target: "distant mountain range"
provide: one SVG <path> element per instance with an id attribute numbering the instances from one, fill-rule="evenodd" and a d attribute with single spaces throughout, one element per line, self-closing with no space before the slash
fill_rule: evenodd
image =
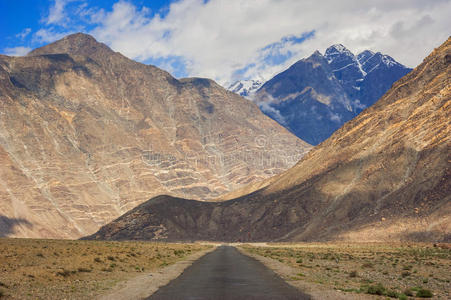
<path id="1" fill-rule="evenodd" d="M 323 143 L 315 147 L 292 168 L 281 174 L 234 192 L 231 200 L 217 203 L 188 200 L 167 196 L 158 196 L 142 204 L 101 229 L 89 239 L 129 240 L 133 239 L 164 240 L 263 241 L 356 241 L 360 242 L 393 241 L 451 242 L 451 175 L 450 160 L 451 128 L 450 124 L 451 104 L 450 74 L 451 70 L 451 37 L 446 42 L 435 50 L 414 70 L 396 82 L 390 90 L 374 104 L 352 120 L 348 122 Z M 290 71 L 309 70 L 313 79 L 318 80 L 326 75 L 324 71 L 341 54 L 333 55 L 341 49 L 329 49 L 329 61 L 319 53 L 293 67 Z M 333 100 L 325 98 L 337 89 L 345 89 L 336 79 L 307 93 L 320 94 L 315 97 L 325 103 Z M 354 104 L 350 99 L 343 96 L 337 100 L 342 102 L 344 106 Z M 363 64 L 361 69 L 369 75 L 371 70 Z"/>
<path id="2" fill-rule="evenodd" d="M 376 101 L 391 87 L 394 82 L 412 70 L 402 65 L 389 56 L 367 50 L 355 55 L 340 43 L 329 47 L 323 56 L 318 50 L 307 58 L 297 62 L 285 71 L 277 75 L 265 83 L 251 81 L 237 82 L 228 89 L 252 100 L 257 103 L 263 112 L 287 128 L 303 140 L 315 145 L 320 143 L 326 139 L 346 122 L 353 118 Z"/>

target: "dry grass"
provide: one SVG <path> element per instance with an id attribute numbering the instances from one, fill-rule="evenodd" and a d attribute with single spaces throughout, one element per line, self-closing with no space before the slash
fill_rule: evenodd
<path id="1" fill-rule="evenodd" d="M 113 287 L 117 282 L 134 277 L 144 272 L 153 271 L 183 259 L 190 254 L 211 247 L 198 244 L 171 244 L 148 242 L 111 242 L 89 241 L 49 240 L 19 239 L 0 239 L 0 299 L 91 299 Z"/>
<path id="2" fill-rule="evenodd" d="M 381 295 L 381 298 L 392 298 L 407 299 L 412 296 L 420 295 L 427 296 L 429 291 L 433 292 L 434 298 L 450 299 L 451 295 L 450 283 L 451 279 L 451 249 L 444 249 L 424 244 L 410 244 L 406 245 L 396 244 L 389 245 L 385 244 L 293 244 L 281 245 L 274 244 L 272 245 L 246 245 L 240 246 L 244 251 L 271 258 L 290 266 L 296 270 L 295 275 L 288 280 L 299 280 L 351 293 Z"/>

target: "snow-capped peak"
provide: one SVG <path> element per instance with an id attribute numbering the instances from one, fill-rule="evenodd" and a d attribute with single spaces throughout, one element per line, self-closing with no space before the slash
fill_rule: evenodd
<path id="1" fill-rule="evenodd" d="M 261 80 L 255 80 L 251 79 L 249 80 L 243 80 L 237 81 L 228 87 L 227 89 L 244 97 L 249 98 L 262 86 L 264 82 Z"/>
<path id="2" fill-rule="evenodd" d="M 343 45 L 341 44 L 334 44 L 326 49 L 325 54 L 326 55 L 335 55 L 342 54 L 351 55 L 353 56 L 352 52 Z"/>
<path id="3" fill-rule="evenodd" d="M 389 67 L 399 64 L 398 62 L 397 62 L 391 57 L 387 55 L 382 55 L 381 60 L 382 58 L 382 61 L 385 65 Z"/>
<path id="4" fill-rule="evenodd" d="M 335 44 L 331 46 L 330 45 L 329 49 L 333 49 L 340 53 L 342 53 L 348 51 L 349 51 L 346 47 L 341 44 Z"/>
<path id="5" fill-rule="evenodd" d="M 336 57 L 348 56 L 354 58 L 354 54 L 344 46 L 341 44 L 335 44 L 326 49 L 324 56 L 330 64 Z"/>
<path id="6" fill-rule="evenodd" d="M 374 56 L 376 54 L 373 51 L 369 50 L 365 50 L 357 55 L 357 60 L 358 60 L 360 64 L 364 64 L 367 60 Z"/>

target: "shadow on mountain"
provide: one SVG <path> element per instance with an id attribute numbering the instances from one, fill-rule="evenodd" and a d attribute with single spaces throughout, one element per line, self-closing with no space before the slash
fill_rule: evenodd
<path id="1" fill-rule="evenodd" d="M 32 227 L 31 223 L 25 219 L 21 218 L 9 218 L 5 216 L 0 216 L 0 237 L 6 237 L 9 235 L 14 233 L 14 229 L 15 227 L 20 225 L 24 225 L 28 227 Z"/>
<path id="2" fill-rule="evenodd" d="M 155 197 L 144 203 L 103 227 L 96 233 L 84 239 L 129 240 L 153 240 L 182 241 L 205 240 L 239 242 L 280 241 L 325 241 L 336 240 L 374 225 L 382 225 L 382 232 L 386 226 L 381 223 L 382 218 L 387 225 L 394 221 L 411 220 L 418 225 L 437 211 L 438 207 L 445 208 L 448 200 L 447 193 L 450 187 L 450 177 L 449 170 L 442 170 L 438 167 L 443 164 L 443 154 L 426 151 L 418 153 L 410 147 L 405 147 L 397 153 L 404 158 L 402 164 L 398 161 L 390 161 L 391 165 L 399 166 L 385 170 L 384 174 L 376 172 L 366 178 L 360 178 L 360 174 L 372 169 L 382 158 L 377 154 L 330 165 L 320 173 L 296 185 L 287 187 L 271 193 L 265 192 L 265 188 L 247 195 L 223 202 L 204 202 L 173 197 L 165 195 Z M 422 241 L 441 242 L 449 239 L 444 233 L 427 229 L 424 225 L 424 232 L 413 232 L 415 225 L 406 230 L 387 232 L 387 237 L 407 241 Z M 350 185 L 353 180 L 346 177 L 351 171 L 359 182 L 355 187 L 350 186 L 346 193 L 324 193 L 336 186 Z M 426 185 L 421 181 L 428 169 L 420 167 L 426 164 L 437 172 L 430 174 Z M 406 173 L 408 169 L 412 170 L 408 178 L 400 178 L 397 173 Z M 414 210 L 420 206 L 419 216 Z"/>

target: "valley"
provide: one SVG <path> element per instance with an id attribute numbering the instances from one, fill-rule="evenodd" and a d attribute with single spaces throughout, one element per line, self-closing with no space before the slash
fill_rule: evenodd
<path id="1" fill-rule="evenodd" d="M 121 0 L 107 1 L 53 0 L 45 1 L 0 1 L 0 260 L 0 300 L 45 299 L 72 300 L 282 300 L 451 299 L 451 35 L 451 1 L 161 0 L 155 1 Z"/>
<path id="2" fill-rule="evenodd" d="M 451 192 L 450 146 L 451 128 L 450 123 L 451 93 L 450 76 L 451 38 L 428 56 L 417 68 L 401 79 L 376 103 L 339 129 L 328 139 L 308 152 L 295 166 L 280 174 L 263 181 L 244 187 L 224 196 L 227 201 L 212 203 L 162 195 L 149 200 L 102 228 L 87 239 L 132 240 L 138 239 L 175 241 L 208 240 L 235 242 L 282 241 L 336 241 L 387 242 L 398 241 L 451 242 Z"/>

